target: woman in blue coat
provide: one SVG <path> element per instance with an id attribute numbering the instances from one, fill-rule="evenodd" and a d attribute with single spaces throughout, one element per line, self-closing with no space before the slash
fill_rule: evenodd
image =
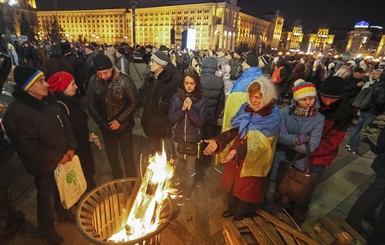
<path id="1" fill-rule="evenodd" d="M 197 149 L 198 143 L 201 139 L 202 133 L 201 129 L 205 121 L 207 110 L 207 101 L 200 83 L 199 75 L 193 67 L 188 67 L 184 73 L 183 77 L 177 92 L 172 96 L 170 107 L 168 114 L 169 119 L 172 125 L 172 139 L 177 150 L 176 171 L 181 178 L 185 180 L 185 186 L 183 192 L 184 197 L 189 197 L 193 191 L 195 171 L 195 164 L 197 157 L 197 152 L 192 154 L 188 154 L 181 149 L 180 142 L 188 142 L 187 144 L 192 143 L 191 145 Z M 185 178 L 181 177 L 185 174 Z"/>
<path id="2" fill-rule="evenodd" d="M 314 152 L 317 148 L 321 140 L 324 124 L 324 116 L 318 111 L 320 106 L 317 100 L 317 94 L 316 89 L 313 83 L 307 82 L 301 79 L 294 82 L 292 103 L 282 109 L 281 114 L 282 119 L 280 129 L 280 133 L 271 171 L 270 174 L 270 180 L 267 195 L 267 206 L 271 205 L 274 201 L 278 168 L 281 160 L 292 160 L 297 153 L 302 154 L 295 163 L 295 167 L 302 171 L 305 170 L 305 164 L 306 144 L 308 141 L 310 148 L 310 152 Z M 299 207 L 299 208 L 293 218 L 299 223 L 303 222 L 305 212 L 301 212 L 300 210 L 307 210 L 307 207 Z"/>

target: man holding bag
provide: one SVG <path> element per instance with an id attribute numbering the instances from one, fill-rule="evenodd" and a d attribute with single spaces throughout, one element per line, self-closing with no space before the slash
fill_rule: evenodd
<path id="1" fill-rule="evenodd" d="M 56 101 L 49 92 L 49 85 L 45 80 L 45 76 L 41 71 L 29 66 L 17 66 L 14 71 L 14 79 L 16 83 L 12 94 L 15 100 L 10 104 L 4 116 L 3 121 L 6 133 L 28 173 L 34 176 L 37 193 L 37 219 L 39 231 L 44 239 L 50 244 L 61 244 L 63 241 L 62 237 L 55 232 L 54 221 L 54 210 L 56 210 L 60 222 L 75 222 L 70 213 L 63 208 L 61 204 L 54 176 L 54 171 L 58 164 L 64 164 L 72 159 L 77 146 L 73 131 L 66 116 L 62 115 Z"/>

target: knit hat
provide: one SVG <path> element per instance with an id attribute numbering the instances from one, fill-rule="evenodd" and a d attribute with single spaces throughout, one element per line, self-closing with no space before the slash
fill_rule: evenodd
<path id="1" fill-rule="evenodd" d="M 218 61 L 215 58 L 211 57 L 205 57 L 202 62 L 201 66 L 203 67 L 201 68 L 211 68 L 215 70 L 217 70 L 218 65 Z"/>
<path id="2" fill-rule="evenodd" d="M 125 48 L 123 47 L 118 47 L 117 49 L 118 53 L 123 54 L 121 55 L 125 55 Z"/>
<path id="3" fill-rule="evenodd" d="M 247 55 L 245 62 L 251 67 L 257 67 L 258 65 L 258 60 L 257 56 L 253 54 L 248 54 L 250 55 Z"/>
<path id="4" fill-rule="evenodd" d="M 44 75 L 43 72 L 33 67 L 29 66 L 17 66 L 14 70 L 14 79 L 16 83 L 16 87 L 17 86 L 25 91 L 27 91 L 40 77 Z"/>
<path id="5" fill-rule="evenodd" d="M 156 51 L 158 52 L 153 53 L 151 57 L 151 59 L 155 61 L 158 64 L 165 67 L 166 66 L 167 66 L 170 61 L 169 57 L 166 53 L 161 51 Z"/>
<path id="6" fill-rule="evenodd" d="M 240 56 L 242 55 L 243 51 L 241 48 L 239 48 L 234 51 L 234 52 Z"/>
<path id="7" fill-rule="evenodd" d="M 93 67 L 94 71 L 97 71 L 109 69 L 113 67 L 112 63 L 110 59 L 107 55 L 101 54 L 96 54 L 93 61 Z"/>
<path id="8" fill-rule="evenodd" d="M 48 82 L 50 90 L 53 94 L 56 91 L 64 91 L 74 79 L 74 78 L 70 73 L 62 71 L 54 73 L 47 81 Z"/>
<path id="9" fill-rule="evenodd" d="M 169 47 L 168 49 L 165 45 L 161 45 L 159 49 L 161 51 L 169 51 Z"/>
<path id="10" fill-rule="evenodd" d="M 331 98 L 340 98 L 344 92 L 345 82 L 346 81 L 342 78 L 337 76 L 330 76 L 323 81 L 322 84 L 319 89 L 319 93 L 323 96 Z"/>
<path id="11" fill-rule="evenodd" d="M 292 88 L 293 94 L 293 99 L 296 101 L 309 96 L 313 96 L 315 97 L 317 92 L 314 84 L 310 82 L 306 82 L 302 79 L 297 79 L 294 83 L 294 87 Z"/>
<path id="12" fill-rule="evenodd" d="M 353 72 L 364 73 L 365 73 L 364 69 L 360 67 L 357 67 L 353 69 Z"/>

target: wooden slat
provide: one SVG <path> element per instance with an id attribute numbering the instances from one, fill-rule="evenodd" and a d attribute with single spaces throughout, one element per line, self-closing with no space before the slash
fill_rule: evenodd
<path id="1" fill-rule="evenodd" d="M 312 228 L 319 237 L 327 244 L 332 244 L 335 240 L 334 238 L 321 223 L 317 222 L 316 222 L 312 224 Z"/>
<path id="2" fill-rule="evenodd" d="M 254 218 L 254 222 L 256 222 L 261 228 L 264 232 L 275 245 L 285 245 L 277 231 L 274 226 L 270 223 L 266 221 L 266 220 L 259 216 L 255 217 Z"/>
<path id="3" fill-rule="evenodd" d="M 324 241 L 317 235 L 310 224 L 303 224 L 301 227 L 302 231 L 306 234 L 312 239 L 317 242 L 321 245 L 326 245 Z"/>
<path id="4" fill-rule="evenodd" d="M 247 245 L 247 243 L 240 233 L 237 229 L 235 225 L 231 222 L 226 222 L 224 225 L 224 229 L 227 233 L 227 235 L 231 245 Z"/>
<path id="5" fill-rule="evenodd" d="M 296 242 L 289 232 L 288 232 L 284 229 L 277 227 L 277 230 L 283 238 L 285 242 L 285 244 L 290 244 L 288 245 L 297 244 Z"/>
<path id="6" fill-rule="evenodd" d="M 328 217 L 321 217 L 323 218 L 319 218 L 319 220 L 332 236 L 337 240 L 338 236 L 338 234 L 342 232 L 344 230 L 342 230 Z"/>
<path id="7" fill-rule="evenodd" d="M 258 210 L 257 213 L 263 217 L 268 220 L 272 223 L 278 228 L 282 229 L 288 232 L 294 236 L 305 242 L 310 245 L 318 245 L 318 243 L 314 241 L 304 234 L 302 233 L 298 230 L 294 228 L 289 225 L 284 223 L 278 219 L 262 210 Z"/>
<path id="8" fill-rule="evenodd" d="M 357 232 L 343 219 L 339 218 L 334 221 L 336 224 L 346 230 L 355 240 L 359 241 L 360 244 L 365 244 L 368 242 Z"/>
<path id="9" fill-rule="evenodd" d="M 242 221 L 247 225 L 249 229 L 257 240 L 258 244 L 270 244 L 269 240 L 267 240 L 263 233 L 260 229 L 258 229 L 254 222 L 253 222 L 251 218 L 242 219 L 244 220 Z"/>

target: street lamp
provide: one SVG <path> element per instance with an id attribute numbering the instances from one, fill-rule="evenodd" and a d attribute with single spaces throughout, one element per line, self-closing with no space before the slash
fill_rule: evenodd
<path id="1" fill-rule="evenodd" d="M 134 0 L 130 1 L 130 3 L 132 10 L 132 16 L 133 26 L 132 24 L 133 28 L 133 44 L 135 50 L 136 47 L 136 32 L 135 17 L 136 19 L 135 14 L 135 9 L 137 5 L 137 1 L 132 1 Z"/>

